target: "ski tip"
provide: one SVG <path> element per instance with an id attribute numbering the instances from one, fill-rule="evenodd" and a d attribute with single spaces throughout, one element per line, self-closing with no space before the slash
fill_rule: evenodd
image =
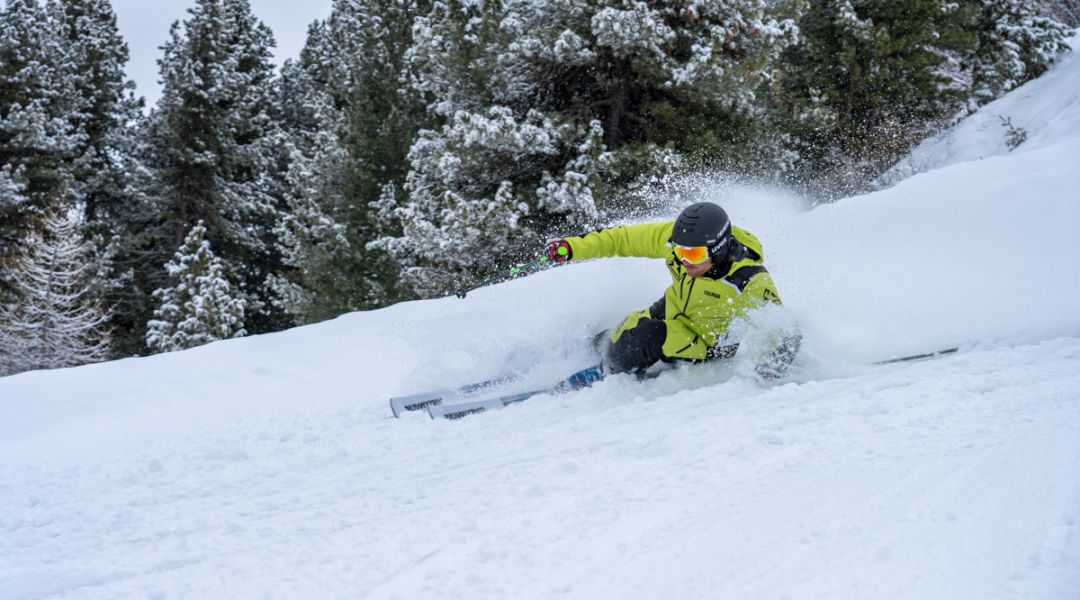
<path id="1" fill-rule="evenodd" d="M 959 347 L 951 347 L 928 353 L 916 354 L 874 362 L 875 365 L 885 365 L 923 360 L 951 354 L 955 353 L 959 351 Z"/>

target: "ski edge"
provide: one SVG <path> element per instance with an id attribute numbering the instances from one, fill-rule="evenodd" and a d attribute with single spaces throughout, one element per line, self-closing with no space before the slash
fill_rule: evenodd
<path id="1" fill-rule="evenodd" d="M 513 377 L 498 377 L 491 379 L 454 388 L 446 388 L 403 396 L 391 397 L 389 401 L 391 412 L 395 418 L 399 418 L 404 413 L 424 410 L 429 406 L 440 405 L 458 398 L 486 390 L 513 380 Z"/>
<path id="2" fill-rule="evenodd" d="M 458 420 L 474 414 L 478 414 L 494 410 L 499 410 L 510 405 L 522 402 L 534 396 L 553 391 L 551 388 L 536 390 L 481 400 L 449 404 L 435 404 L 425 407 L 431 419 L 439 419 Z"/>
<path id="3" fill-rule="evenodd" d="M 452 420 L 458 420 L 465 417 L 493 410 L 498 410 L 510 405 L 522 402 L 538 395 L 552 393 L 559 393 L 581 389 L 604 379 L 605 374 L 601 365 L 595 365 L 574 373 L 550 387 L 469 402 L 433 404 L 426 407 L 429 415 L 433 420 L 441 418 Z"/>

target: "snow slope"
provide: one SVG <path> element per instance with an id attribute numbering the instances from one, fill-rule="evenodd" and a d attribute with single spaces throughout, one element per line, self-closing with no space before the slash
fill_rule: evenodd
<path id="1" fill-rule="evenodd" d="M 1016 150 L 977 160 L 951 159 L 884 191 L 805 211 L 799 200 L 779 190 L 720 184 L 707 193 L 762 240 L 781 293 L 807 334 L 804 351 L 788 382 L 762 389 L 741 362 L 672 371 L 643 384 L 618 376 L 572 396 L 541 396 L 525 404 L 455 422 L 433 422 L 417 414 L 391 420 L 386 397 L 520 370 L 527 388 L 590 363 L 584 338 L 658 298 L 669 276 L 655 260 L 619 259 L 567 266 L 456 298 L 407 303 L 272 335 L 222 342 L 180 353 L 0 379 L 0 599 L 200 598 L 1019 598 L 1080 599 L 1080 238 L 1080 121 L 1062 119 Z M 1007 97 L 1017 110 L 1030 104 L 1077 105 L 1080 61 L 1071 54 L 1048 74 Z M 963 352 L 933 361 L 872 367 L 873 360 L 959 344 Z"/>

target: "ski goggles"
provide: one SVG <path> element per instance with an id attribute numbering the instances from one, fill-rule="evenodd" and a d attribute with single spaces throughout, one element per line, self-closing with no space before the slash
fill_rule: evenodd
<path id="1" fill-rule="evenodd" d="M 705 246 L 699 246 L 689 247 L 673 244 L 673 250 L 677 258 L 688 263 L 696 265 L 706 262 L 709 258 L 708 248 Z"/>

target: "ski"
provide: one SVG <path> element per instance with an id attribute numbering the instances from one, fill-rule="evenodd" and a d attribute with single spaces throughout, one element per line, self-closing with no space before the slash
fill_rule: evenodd
<path id="1" fill-rule="evenodd" d="M 468 396 L 497 386 L 512 380 L 512 377 L 501 377 L 453 388 L 446 388 L 415 394 L 390 398 L 389 402 L 392 413 L 395 418 L 400 418 L 402 413 L 407 412 L 424 410 L 430 406 L 436 406 L 459 398 L 463 396 Z"/>
<path id="2" fill-rule="evenodd" d="M 463 396 L 483 391 L 510 380 L 506 378 L 487 381 L 458 388 L 400 397 L 391 399 L 391 407 L 396 417 L 404 411 L 426 410 L 432 419 L 440 419 L 457 420 L 468 416 L 501 409 L 507 406 L 523 402 L 535 396 L 552 393 L 560 393 L 582 389 L 604 378 L 604 373 L 599 364 L 577 372 L 552 386 L 538 389 L 471 401 L 453 402 Z M 906 356 L 875 362 L 874 365 L 883 365 L 929 359 L 952 354 L 958 352 L 959 348 L 952 347 L 928 353 Z M 659 372 L 644 376 L 646 378 L 655 377 Z"/>
<path id="3" fill-rule="evenodd" d="M 500 409 L 510 405 L 524 401 L 534 396 L 555 390 L 548 388 L 536 390 L 476 401 L 470 401 L 448 404 L 429 405 L 425 408 L 432 419 L 444 418 L 450 420 L 457 420 L 471 415 Z"/>
<path id="4" fill-rule="evenodd" d="M 959 351 L 959 347 L 952 347 L 928 353 L 912 355 L 875 362 L 874 365 L 885 365 L 905 362 L 909 362 L 937 357 L 955 353 Z"/>
<path id="5" fill-rule="evenodd" d="M 481 400 L 449 404 L 445 403 L 431 404 L 426 406 L 427 412 L 432 419 L 441 418 L 451 420 L 457 420 L 472 415 L 501 409 L 507 406 L 525 401 L 535 396 L 550 393 L 560 393 L 582 389 L 604 378 L 604 373 L 600 365 L 596 365 L 577 372 L 552 386 L 535 390 L 504 395 Z"/>

